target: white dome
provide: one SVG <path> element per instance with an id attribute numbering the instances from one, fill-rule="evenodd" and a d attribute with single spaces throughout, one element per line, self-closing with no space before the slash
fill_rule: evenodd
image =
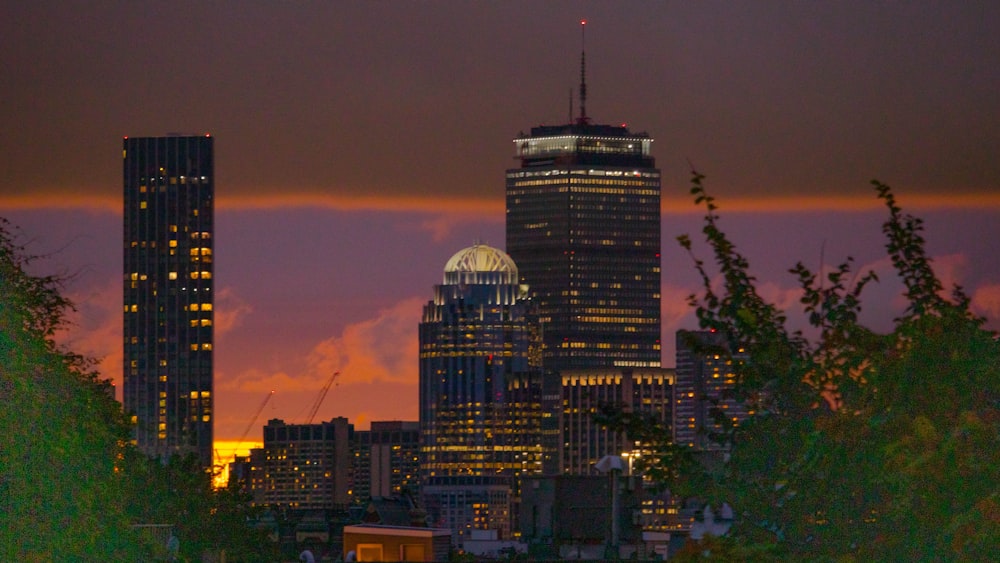
<path id="1" fill-rule="evenodd" d="M 482 244 L 476 244 L 454 254 L 445 265 L 444 274 L 446 284 L 465 283 L 495 283 L 517 284 L 518 270 L 512 258 L 502 250 Z"/>
<path id="2" fill-rule="evenodd" d="M 476 244 L 454 254 L 445 265 L 445 273 L 454 272 L 511 272 L 516 276 L 517 268 L 511 257 L 503 251 L 486 245 Z"/>

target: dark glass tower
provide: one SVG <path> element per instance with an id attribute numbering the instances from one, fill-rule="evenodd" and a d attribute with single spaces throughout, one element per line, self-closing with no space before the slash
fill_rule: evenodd
<path id="1" fill-rule="evenodd" d="M 204 467 L 211 466 L 213 446 L 213 202 L 214 188 L 213 139 L 209 136 L 171 136 L 123 139 L 124 208 L 124 366 L 124 408 L 134 416 L 136 445 L 147 455 L 164 459 L 174 455 L 196 454 Z"/>
<path id="2" fill-rule="evenodd" d="M 446 264 L 443 284 L 435 286 L 435 298 L 425 305 L 419 334 L 421 462 L 422 492 L 432 525 L 451 528 L 459 545 L 465 540 L 472 529 L 493 529 L 506 539 L 514 528 L 513 517 L 518 475 L 541 472 L 543 451 L 540 372 L 537 334 L 525 288 L 518 284 L 516 264 L 503 251 L 484 245 L 476 245 L 456 253 Z"/>
<path id="3" fill-rule="evenodd" d="M 661 244 L 660 173 L 650 155 L 651 138 L 645 133 L 631 133 L 625 126 L 592 125 L 584 114 L 574 123 L 558 126 L 539 126 L 513 140 L 521 166 L 506 172 L 506 250 L 519 266 L 521 282 L 529 285 L 537 304 L 544 337 L 544 365 L 547 370 L 594 368 L 648 368 L 661 366 L 660 319 Z"/>

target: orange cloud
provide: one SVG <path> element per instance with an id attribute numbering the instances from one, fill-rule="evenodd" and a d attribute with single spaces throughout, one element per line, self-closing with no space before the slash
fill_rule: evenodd
<path id="1" fill-rule="evenodd" d="M 112 379 L 120 390 L 122 382 L 122 372 L 123 350 L 122 343 L 121 282 L 116 279 L 106 282 L 95 289 L 83 290 L 67 293 L 66 297 L 76 304 L 77 310 L 68 314 L 69 327 L 57 335 L 57 342 L 74 352 L 97 360 L 97 369 L 103 378 Z"/>
<path id="2" fill-rule="evenodd" d="M 438 215 L 461 215 L 483 217 L 503 216 L 504 204 L 502 193 L 486 198 L 460 198 L 429 193 L 409 196 L 399 195 L 351 195 L 332 188 L 296 188 L 280 187 L 254 190 L 237 187 L 219 193 L 216 209 L 228 211 L 309 208 L 322 208 L 341 211 L 417 212 Z M 860 212 L 884 208 L 883 203 L 873 195 L 790 195 L 738 197 L 719 196 L 718 202 L 722 212 L 745 213 L 760 213 L 822 211 Z M 108 194 L 106 189 L 82 187 L 76 189 L 39 189 L 30 194 L 0 195 L 0 209 L 22 210 L 37 209 L 74 209 L 81 208 L 122 213 L 122 203 L 119 196 Z M 907 211 L 954 209 L 1000 210 L 1000 193 L 955 190 L 941 193 L 907 193 L 903 190 L 897 190 L 898 203 Z M 701 214 L 705 211 L 702 205 L 695 205 L 692 198 L 683 195 L 673 196 L 664 191 L 662 210 L 665 215 Z"/>
<path id="3" fill-rule="evenodd" d="M 220 378 L 221 388 L 264 394 L 271 389 L 279 389 L 283 392 L 319 390 L 334 372 L 341 372 L 338 385 L 348 385 L 379 381 L 393 383 L 416 383 L 418 366 L 418 340 L 415 328 L 419 323 L 425 299 L 409 298 L 378 312 L 375 317 L 345 327 L 340 335 L 331 337 L 316 344 L 306 357 L 300 370 L 295 370 L 294 376 L 284 371 L 268 372 L 257 369 L 248 370 L 232 378 Z"/>
<path id="4" fill-rule="evenodd" d="M 308 359 L 310 370 L 322 374 L 328 374 L 338 370 L 343 374 L 345 385 L 348 381 L 367 382 L 375 381 L 398 382 L 415 382 L 417 378 L 418 356 L 418 335 L 415 329 L 419 324 L 426 298 L 411 298 L 400 302 L 388 309 L 380 311 L 377 317 L 347 327 L 340 336 L 323 341 L 314 348 Z"/>
<path id="5" fill-rule="evenodd" d="M 884 203 L 873 194 L 869 196 L 859 195 L 847 195 L 843 196 L 825 195 L 804 196 L 794 195 L 747 197 L 733 197 L 719 196 L 716 202 L 720 207 L 720 213 L 772 213 L 817 211 L 860 212 L 884 209 Z M 924 193 L 909 194 L 897 192 L 897 202 L 907 212 L 950 209 L 1000 210 L 1000 193 L 987 192 L 951 193 L 932 194 Z M 704 214 L 704 205 L 695 205 L 692 198 L 663 196 L 662 209 L 664 215 Z"/>
<path id="6" fill-rule="evenodd" d="M 990 284 L 976 288 L 971 297 L 972 307 L 975 312 L 985 317 L 995 325 L 1000 319 L 1000 284 Z"/>
<path id="7" fill-rule="evenodd" d="M 214 328 L 216 337 L 223 335 L 242 324 L 243 319 L 248 315 L 253 312 L 253 307 L 237 295 L 231 287 L 227 287 L 216 293 L 214 308 Z"/>

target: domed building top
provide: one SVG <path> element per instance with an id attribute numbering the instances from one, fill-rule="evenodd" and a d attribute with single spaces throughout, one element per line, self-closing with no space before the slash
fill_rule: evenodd
<path id="1" fill-rule="evenodd" d="M 502 250 L 486 245 L 477 243 L 454 254 L 445 265 L 444 274 L 444 284 L 471 283 L 503 283 L 516 284 L 518 277 L 517 267 L 512 258 Z"/>

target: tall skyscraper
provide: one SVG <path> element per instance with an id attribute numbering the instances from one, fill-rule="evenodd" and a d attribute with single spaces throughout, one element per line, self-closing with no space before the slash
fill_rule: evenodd
<path id="1" fill-rule="evenodd" d="M 541 386 L 537 334 L 525 288 L 518 283 L 517 267 L 505 252 L 485 245 L 474 245 L 455 254 L 446 264 L 443 284 L 435 286 L 435 298 L 425 305 L 419 335 L 421 460 L 422 492 L 432 526 L 452 528 L 455 541 L 460 545 L 473 529 L 491 529 L 503 538 L 509 537 L 517 486 L 516 477 L 525 472 L 540 473 L 542 460 L 541 417 Z"/>
<path id="2" fill-rule="evenodd" d="M 147 455 L 166 459 L 173 455 L 196 454 L 204 467 L 211 466 L 213 446 L 213 214 L 214 182 L 213 137 L 207 136 L 127 137 L 123 139 L 124 208 L 124 273 L 123 288 L 124 320 L 123 389 L 125 410 L 134 416 L 136 445 Z"/>
<path id="3" fill-rule="evenodd" d="M 660 232 L 660 174 L 650 153 L 652 139 L 645 133 L 632 133 L 624 126 L 592 124 L 585 110 L 586 91 L 585 74 L 581 71 L 581 111 L 576 121 L 563 125 L 532 127 L 530 134 L 522 133 L 513 141 L 521 166 L 506 172 L 506 250 L 519 266 L 521 283 L 529 285 L 537 305 L 544 337 L 544 361 L 546 370 L 617 367 L 646 368 L 661 366 L 660 319 Z"/>

